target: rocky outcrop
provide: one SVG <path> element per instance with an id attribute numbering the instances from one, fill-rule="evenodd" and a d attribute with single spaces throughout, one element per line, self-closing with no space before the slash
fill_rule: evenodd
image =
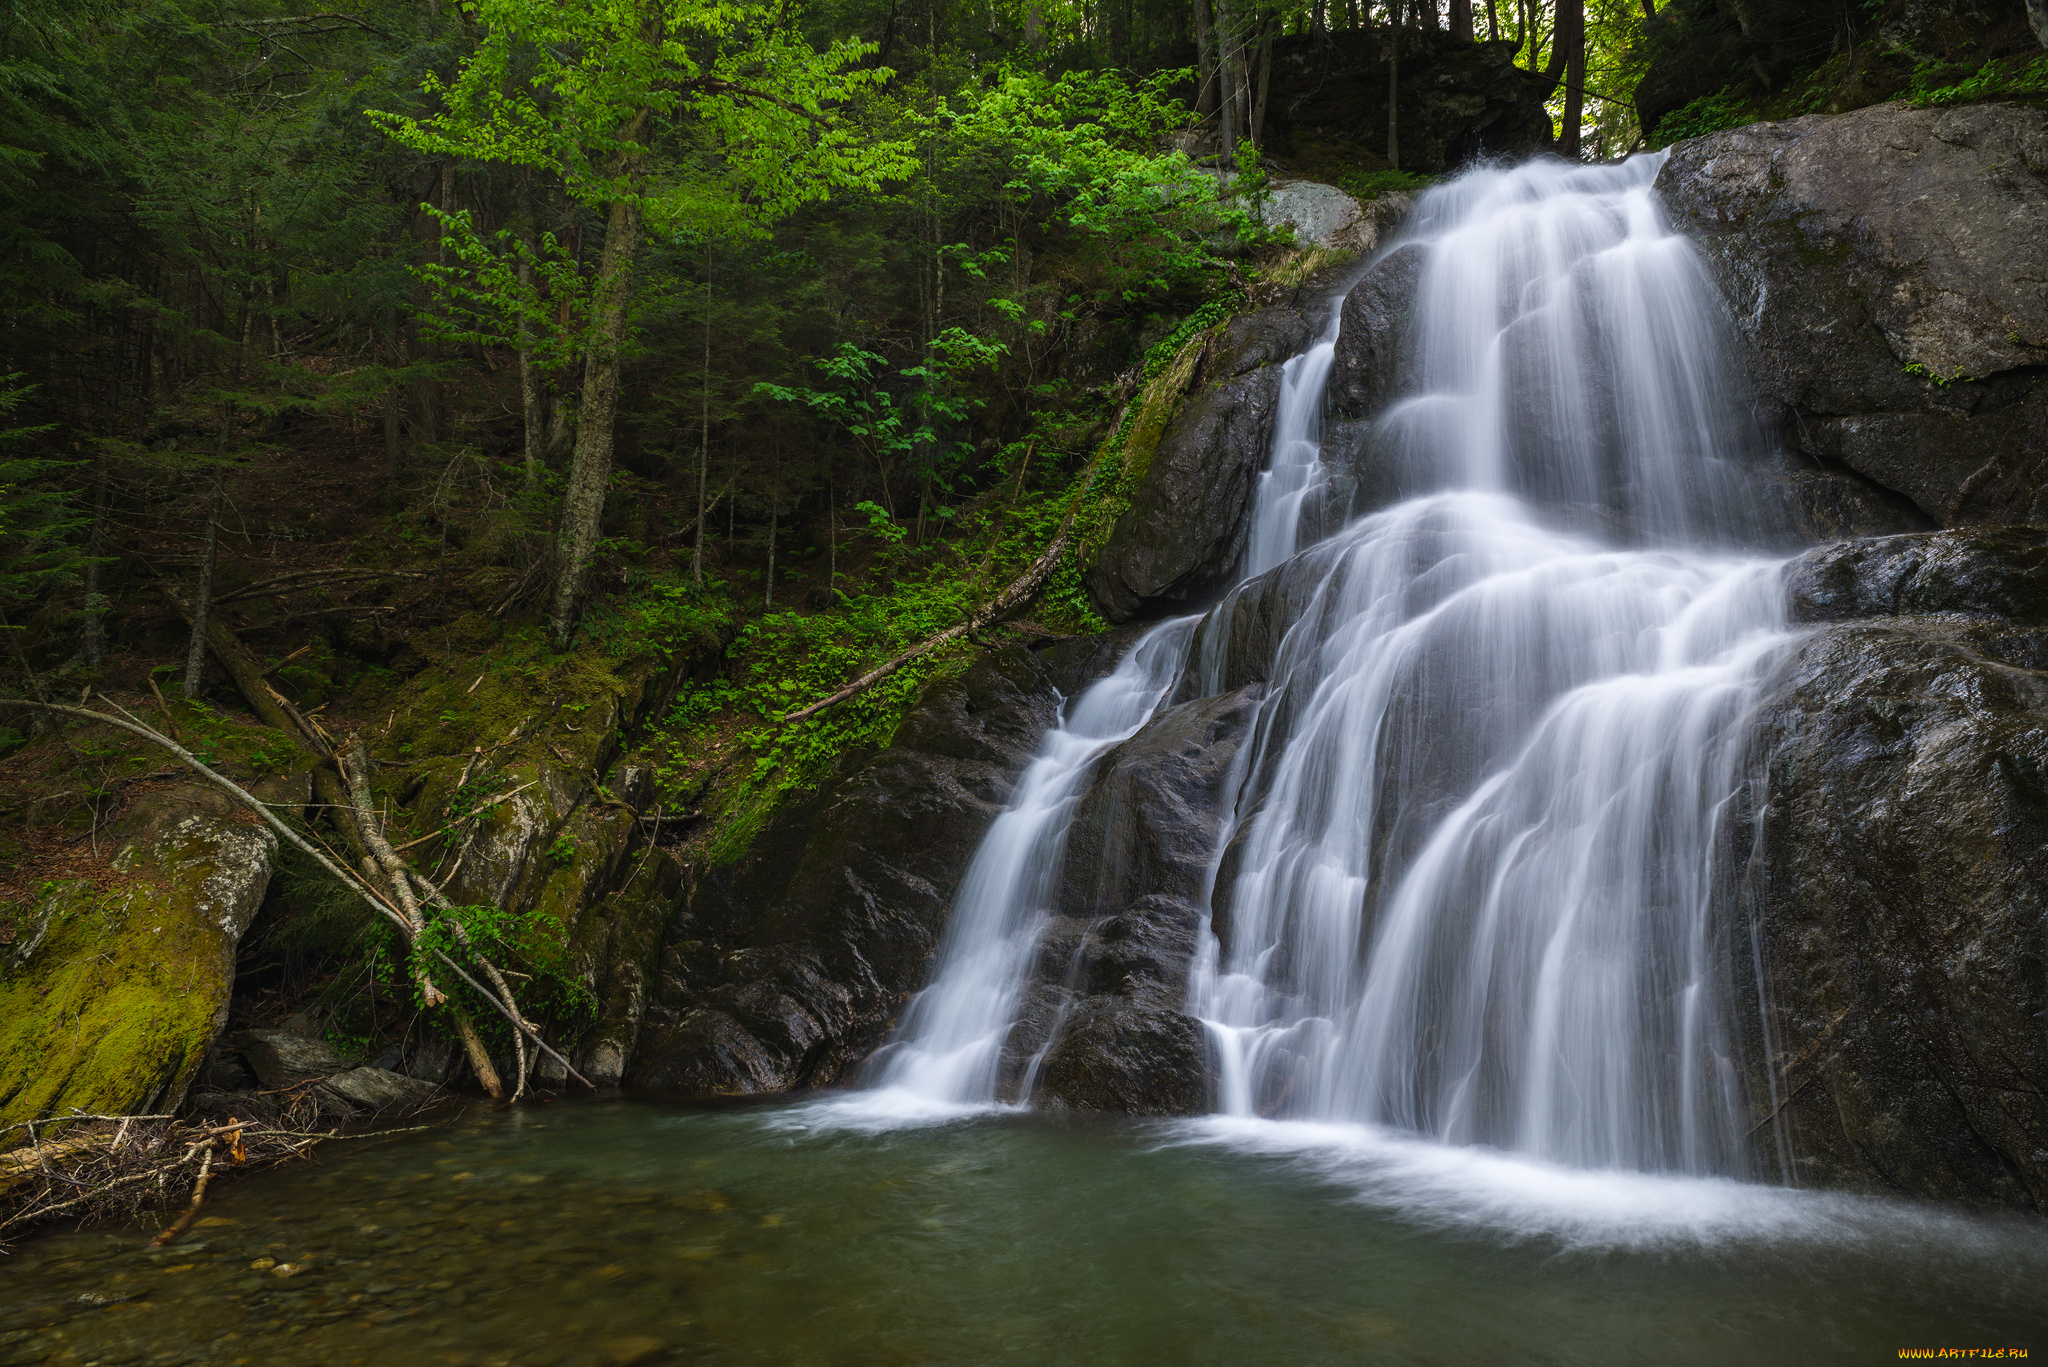
<path id="1" fill-rule="evenodd" d="M 1445 34 L 1404 28 L 1399 56 L 1398 128 L 1402 169 L 1438 173 L 1480 156 L 1522 157 L 1550 146 L 1551 128 L 1534 79 L 1516 67 L 1513 43 L 1461 42 Z M 1281 158 L 1315 162 L 1334 159 L 1350 166 L 1383 167 L 1388 109 L 1384 31 L 1367 28 L 1280 38 L 1274 45 L 1265 141 L 1270 153 Z"/>
<path id="2" fill-rule="evenodd" d="M 1045 1054 L 1031 1092 L 1038 1104 L 1146 1115 L 1185 1114 L 1209 1109 L 1209 1064 L 1203 1026 L 1185 1013 L 1189 975 L 1201 935 L 1216 827 L 1237 753 L 1250 727 L 1260 689 L 1255 685 L 1169 708 L 1104 759 L 1078 805 L 1067 838 L 1054 919 L 1045 935 L 1022 1017 L 1005 1045 L 1005 1092 L 1016 1095 L 1032 1058 Z"/>
<path id="3" fill-rule="evenodd" d="M 1110 670 L 1131 638 L 1116 633 L 1033 649 L 1015 645 L 989 652 L 959 676 L 934 685 L 885 750 L 854 755 L 816 795 L 780 813 L 738 862 L 706 872 L 671 925 L 647 1009 L 643 1038 L 625 1077 L 629 1086 L 698 1095 L 759 1093 L 844 1080 L 884 1036 L 901 1004 L 924 982 L 950 902 L 974 850 L 1056 717 L 1059 702 Z"/>
<path id="4" fill-rule="evenodd" d="M 1823 625 L 1786 660 L 1760 713 L 1756 769 L 1732 848 L 1751 857 L 1744 894 L 1762 955 L 1762 992 L 1741 1015 L 1764 1024 L 1749 1053 L 1759 1164 L 1768 1173 L 1779 1156 L 1799 1184 L 1904 1193 L 2048 1211 L 2048 794 L 2048 534 L 2030 527 L 1901 536 L 1819 550 L 1793 563 L 1787 580 L 1795 617 Z"/>
<path id="5" fill-rule="evenodd" d="M 1304 348 L 1312 334 L 1311 317 L 1293 308 L 1277 307 L 1240 315 L 1223 324 L 1205 341 L 1186 382 L 1186 392 L 1152 448 L 1126 509 L 1085 571 L 1084 582 L 1099 611 L 1113 623 L 1187 610 L 1222 591 L 1242 553 L 1256 484 L 1269 455 L 1283 363 Z"/>
<path id="6" fill-rule="evenodd" d="M 1759 399 L 1759 417 L 1796 452 L 1902 495 L 1938 526 L 2048 520 L 2048 112 L 2003 104 L 1924 110 L 1892 105 L 1736 129 L 1678 144 L 1659 173 L 1658 188 L 1677 227 L 1694 238 L 1723 292 Z"/>
<path id="7" fill-rule="evenodd" d="M 1844 36 L 1863 45 L 1825 91 L 1833 114 L 1904 94 L 1914 68 L 1925 63 L 1960 78 L 1992 58 L 2023 52 L 2032 46 L 2027 13 L 2042 0 L 1895 0 L 1871 6 L 1860 0 L 1665 0 L 1644 30 L 1639 51 L 1648 61 L 1633 97 L 1641 126 L 1654 140 L 1661 120 L 1688 103 L 1734 86 L 1764 100 L 1783 93 L 1791 82 L 1841 55 Z"/>
<path id="8" fill-rule="evenodd" d="M 277 839 L 244 810 L 211 787 L 181 785 L 142 794 L 94 837 L 108 854 L 112 877 L 104 881 L 66 880 L 47 885 L 0 960 L 0 1124 L 69 1112 L 142 1113 L 172 1110 L 182 1101 L 226 1020 L 238 943 L 259 910 L 270 882 Z M 257 795 L 284 808 L 308 802 L 309 785 L 302 775 L 256 785 Z"/>

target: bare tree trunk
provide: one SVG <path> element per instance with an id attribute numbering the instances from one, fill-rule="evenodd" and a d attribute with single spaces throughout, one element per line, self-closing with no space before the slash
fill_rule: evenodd
<path id="1" fill-rule="evenodd" d="M 550 614 L 552 634 L 557 649 L 566 649 L 573 630 L 584 578 L 599 537 L 614 443 L 614 420 L 620 374 L 620 352 L 626 333 L 631 277 L 640 243 L 641 217 L 637 204 L 621 200 L 611 206 L 596 293 L 592 333 L 578 415 L 576 439 L 560 523 L 556 585 Z M 635 122 L 634 137 L 645 120 L 644 113 Z"/>
<path id="2" fill-rule="evenodd" d="M 1566 77 L 1569 65 L 1574 59 L 1583 62 L 1584 17 L 1583 0 L 1557 0 L 1554 13 L 1550 55 L 1543 71 L 1544 82 L 1539 88 L 1540 98 L 1547 100 Z M 1576 157 L 1578 142 L 1576 123 L 1571 123 L 1564 133 L 1571 143 L 1566 155 Z M 1583 101 L 1582 68 L 1581 79 L 1572 83 L 1578 90 L 1582 108 Z"/>
<path id="3" fill-rule="evenodd" d="M 1388 11 L 1389 19 L 1387 57 L 1388 100 L 1387 111 L 1387 144 L 1386 159 L 1393 168 L 1398 169 L 1400 164 L 1397 121 L 1399 72 L 1398 67 L 1399 25 L 1401 0 L 1389 0 Z"/>
<path id="4" fill-rule="evenodd" d="M 546 440 L 544 428 L 544 395 L 540 376 L 532 358 L 534 322 L 523 307 L 518 322 L 518 368 L 523 418 L 525 477 L 530 485 L 538 482 Z M 522 216 L 525 221 L 521 229 L 525 247 L 518 266 L 518 280 L 522 302 L 532 287 L 531 255 L 538 250 L 538 234 L 534 218 L 529 170 L 523 180 L 519 197 Z"/>
<path id="5" fill-rule="evenodd" d="M 1449 11 L 1449 33 L 1452 38 L 1462 42 L 1470 42 L 1474 37 L 1471 0 L 1450 0 Z"/>
<path id="6" fill-rule="evenodd" d="M 87 545 L 87 562 L 85 568 L 84 620 L 82 628 L 82 650 L 87 667 L 96 669 L 99 664 L 104 644 L 104 604 L 101 588 L 110 494 L 107 459 L 103 456 L 95 462 L 93 509 L 93 519 Z"/>
<path id="7" fill-rule="evenodd" d="M 1583 0 L 1558 0 L 1561 30 L 1566 11 L 1575 12 L 1576 20 L 1573 33 L 1567 38 L 1561 32 L 1559 41 L 1569 43 L 1566 73 L 1566 90 L 1562 121 L 1563 125 L 1560 150 L 1565 157 L 1576 160 L 1580 157 L 1584 98 L 1585 46 L 1583 28 Z"/>
<path id="8" fill-rule="evenodd" d="M 1235 170 L 1238 127 L 1235 112 L 1236 105 L 1235 68 L 1231 56 L 1233 12 L 1226 0 L 1216 0 L 1215 12 L 1217 21 L 1215 37 L 1219 77 L 1219 165 L 1226 170 Z"/>
<path id="9" fill-rule="evenodd" d="M 708 401 L 711 346 L 712 264 L 712 240 L 707 233 L 706 247 L 703 369 L 701 386 L 700 425 L 700 458 L 698 472 L 698 515 L 692 555 L 692 574 L 694 583 L 701 586 L 703 579 L 703 555 L 707 514 L 708 470 Z"/>
<path id="10" fill-rule="evenodd" d="M 1318 35 L 1328 32 L 1327 16 L 1325 0 L 1313 0 L 1310 19 L 1310 30 Z"/>
<path id="11" fill-rule="evenodd" d="M 771 516 L 768 536 L 766 573 L 764 580 L 764 609 L 772 609 L 775 568 L 775 556 L 779 499 L 771 496 L 770 504 Z"/>
<path id="12" fill-rule="evenodd" d="M 225 489 L 225 472 L 217 470 L 214 477 L 194 598 L 194 624 L 188 651 L 182 695 L 188 699 L 196 698 L 201 690 L 205 663 L 207 619 L 211 608 L 219 522 L 223 510 Z"/>
<path id="13" fill-rule="evenodd" d="M 1209 0 L 1193 0 L 1193 17 L 1198 57 L 1198 88 L 1196 106 L 1198 116 L 1204 120 L 1216 113 L 1218 104 L 1217 94 L 1219 78 L 1215 49 L 1215 38 Z"/>
<path id="14" fill-rule="evenodd" d="M 1497 0 L 1487 0 L 1488 41 L 1500 41 L 1500 33 L 1498 7 Z"/>
<path id="15" fill-rule="evenodd" d="M 1269 25 L 1259 46 L 1258 69 L 1256 81 L 1256 98 L 1253 105 L 1249 127 L 1249 135 L 1254 145 L 1263 146 L 1263 129 L 1270 86 L 1271 61 L 1274 32 L 1274 25 Z"/>

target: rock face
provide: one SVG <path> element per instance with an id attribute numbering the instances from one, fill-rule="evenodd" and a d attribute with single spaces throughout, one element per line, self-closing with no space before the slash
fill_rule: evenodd
<path id="1" fill-rule="evenodd" d="M 1550 146 L 1551 126 L 1530 77 L 1516 68 L 1512 43 L 1461 43 L 1444 34 L 1403 29 L 1399 65 L 1398 128 L 1402 169 L 1438 173 L 1479 156 L 1521 157 Z M 1379 30 L 1364 29 L 1280 38 L 1273 46 L 1271 91 L 1265 135 L 1270 152 L 1283 158 L 1310 159 L 1335 152 L 1349 165 L 1375 166 L 1386 149 L 1387 95 L 1384 35 Z"/>
<path id="2" fill-rule="evenodd" d="M 1097 610 L 1114 623 L 1190 609 L 1225 588 L 1243 549 L 1256 483 L 1269 455 L 1283 363 L 1304 348 L 1313 333 L 1309 314 L 1280 306 L 1234 317 L 1206 341 L 1188 379 L 1188 392 L 1165 427 L 1123 515 L 1083 575 Z"/>
<path id="3" fill-rule="evenodd" d="M 1071 1108 L 1148 1115 L 1187 1114 L 1209 1109 L 1209 1066 L 1204 1028 L 1183 1010 L 1202 925 L 1215 830 L 1234 760 L 1249 727 L 1260 689 L 1256 685 L 1172 707 L 1104 759 L 1077 808 L 1067 840 L 1054 919 L 1044 939 L 1023 1017 L 1006 1045 L 1005 1094 L 1016 1095 L 1029 1079 L 1035 1102 Z M 1036 1080 L 1022 1075 L 1041 1050 L 1045 1056 Z"/>
<path id="4" fill-rule="evenodd" d="M 845 1080 L 885 1034 L 903 1001 L 924 983 L 950 901 L 974 850 L 1055 719 L 1059 702 L 1112 668 L 1130 636 L 1114 633 L 1033 650 L 1017 645 L 992 651 L 958 677 L 935 685 L 899 730 L 890 748 L 855 757 L 815 797 L 781 813 L 738 863 L 708 872 L 671 929 L 648 1006 L 645 1033 L 625 1079 L 633 1087 L 693 1094 L 752 1094 Z"/>
<path id="5" fill-rule="evenodd" d="M 1659 174 L 1658 187 L 1676 226 L 1696 241 L 1723 292 L 1760 400 L 1759 417 L 1798 452 L 1903 496 L 1937 526 L 2048 520 L 2048 112 L 2004 104 L 1920 110 L 1893 105 L 1732 130 L 1677 144 Z"/>
<path id="6" fill-rule="evenodd" d="M 1769 1175 L 1777 1158 L 1798 1183 L 2048 1209 L 2048 865 L 2048 534 L 2030 527 L 1901 536 L 1821 549 L 1793 563 L 1788 584 L 1795 617 L 1824 624 L 1786 661 L 1760 714 L 1756 770 L 1732 849 L 1753 853 L 1743 909 L 1760 934 L 1764 990 L 1740 1016 L 1766 1024 L 1748 1052 L 1760 1166 Z"/>
<path id="7" fill-rule="evenodd" d="M 97 836 L 118 878 L 110 887 L 69 880 L 49 887 L 31 911 L 26 930 L 0 961 L 0 1124 L 81 1110 L 105 1113 L 169 1111 L 182 1100 L 226 1019 L 237 946 L 269 887 L 277 839 L 218 791 L 190 784 L 146 793 Z M 302 776 L 258 786 L 258 796 L 285 806 L 308 801 L 308 784 Z"/>

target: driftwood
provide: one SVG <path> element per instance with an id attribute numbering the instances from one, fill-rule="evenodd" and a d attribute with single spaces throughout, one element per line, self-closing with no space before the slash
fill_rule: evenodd
<path id="1" fill-rule="evenodd" d="M 933 635 L 888 660 L 827 697 L 780 718 L 783 725 L 801 721 L 861 693 L 914 660 L 956 640 L 969 637 L 996 624 L 1029 604 L 1055 572 L 1068 544 L 1072 518 L 1071 512 L 1043 554 L 994 598 L 963 621 Z"/>
<path id="2" fill-rule="evenodd" d="M 41 1124 L 81 1124 L 61 1141 L 38 1144 L 39 1155 L 24 1159 L 24 1150 L 7 1156 L 21 1176 L 0 1193 L 0 1236 L 56 1218 L 119 1219 L 184 1200 L 186 1209 L 153 1242 L 159 1247 L 188 1230 L 202 1206 L 207 1185 L 226 1167 L 248 1172 L 303 1156 L 314 1146 L 327 1141 L 369 1139 L 421 1131 L 424 1125 L 356 1132 L 298 1129 L 287 1123 L 231 1119 L 225 1124 L 182 1124 L 165 1115 L 108 1115 L 74 1112 L 47 1120 L 11 1126 L 9 1130 Z"/>

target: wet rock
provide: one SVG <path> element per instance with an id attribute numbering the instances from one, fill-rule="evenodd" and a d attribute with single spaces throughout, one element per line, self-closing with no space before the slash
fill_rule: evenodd
<path id="1" fill-rule="evenodd" d="M 1750 1041 L 1748 1066 L 1760 1164 L 1769 1173 L 1776 1152 L 1789 1154 L 1793 1181 L 2048 1210 L 2048 1044 L 2040 1025 L 2048 990 L 2048 650 L 2043 650 L 2042 537 L 2028 529 L 1902 537 L 1813 552 L 1789 571 L 1796 615 L 1828 623 L 1795 649 L 1760 710 L 1755 774 L 1732 832 L 1733 850 L 1752 854 L 1742 911 L 1760 935 L 1763 989 L 1742 1014 L 1769 1027 Z"/>
<path id="2" fill-rule="evenodd" d="M 354 1067 L 354 1062 L 320 1041 L 287 1030 L 252 1030 L 237 1033 L 231 1040 L 266 1088 L 280 1088 L 313 1078 L 324 1078 Z"/>
<path id="3" fill-rule="evenodd" d="M 319 1090 L 349 1106 L 379 1111 L 418 1107 L 432 1100 L 438 1089 L 432 1085 L 386 1069 L 360 1067 L 332 1074 L 319 1083 Z"/>
<path id="4" fill-rule="evenodd" d="M 1724 296 L 1762 405 L 1758 415 L 1794 449 L 1904 496 L 1937 525 L 2048 520 L 2048 298 L 2037 283 L 2048 276 L 2048 111 L 1991 103 L 1939 110 L 1889 105 L 1739 128 L 1676 144 L 1656 182 L 1675 226 L 1695 239 Z"/>
<path id="5" fill-rule="evenodd" d="M 1051 1042 L 1035 1080 L 1034 1099 L 1071 1108 L 1141 1114 L 1181 1114 L 1207 1109 L 1208 1064 L 1199 1024 L 1181 1014 L 1202 931 L 1212 849 L 1239 751 L 1255 715 L 1260 689 L 1257 684 L 1173 706 L 1107 756 L 1077 805 L 1063 861 L 1057 919 L 1044 939 L 1021 1025 L 1006 1044 L 1002 1074 L 1005 1093 L 1022 1086 L 1031 1061 Z"/>
<path id="6" fill-rule="evenodd" d="M 678 921 L 648 1008 L 648 1032 L 625 1077 L 631 1087 L 699 1095 L 762 1093 L 841 1080 L 879 1043 L 903 1001 L 924 981 L 950 901 L 978 843 L 1055 719 L 1058 704 L 1110 670 L 1133 637 L 1122 633 L 1031 649 L 1014 645 L 989 652 L 959 676 L 933 684 L 886 750 L 851 756 L 815 796 L 781 813 L 737 862 L 705 872 Z"/>
<path id="7" fill-rule="evenodd" d="M 277 839 L 216 790 L 189 784 L 139 795 L 122 815 L 98 832 L 99 848 L 128 880 L 103 894 L 79 879 L 47 884 L 23 921 L 22 933 L 0 953 L 0 1125 L 76 1108 L 96 1112 L 143 1112 L 173 1109 L 184 1097 L 226 1021 L 236 948 L 268 891 Z M 310 785 L 301 775 L 257 784 L 257 796 L 286 806 L 306 801 Z"/>
<path id="8" fill-rule="evenodd" d="M 1077 1109 L 1143 1116 L 1200 1114 L 1210 1108 L 1206 1030 L 1198 1020 L 1177 1012 L 1120 1006 L 1089 1015 L 1061 1037 L 1045 1060 L 1036 1097 L 1043 1103 Z"/>
<path id="9" fill-rule="evenodd" d="M 1371 267 L 1346 297 L 1325 400 L 1333 414 L 1345 419 L 1375 418 L 1409 378 L 1412 348 L 1405 347 L 1428 254 L 1422 244 L 1410 243 L 1397 247 Z"/>
<path id="10" fill-rule="evenodd" d="M 1126 510 L 1082 576 L 1097 609 L 1113 622 L 1185 611 L 1206 601 L 1225 586 L 1242 553 L 1254 490 L 1270 451 L 1281 364 L 1301 350 L 1313 334 L 1309 317 L 1291 308 L 1269 308 L 1232 318 L 1209 339 L 1192 371 L 1186 393 L 1148 457 Z"/>
<path id="11" fill-rule="evenodd" d="M 1802 556 L 1789 567 L 1787 581 L 1794 621 L 1831 622 L 1878 616 L 1948 614 L 1995 619 L 2014 626 L 2048 627 L 2048 529 L 2018 526 L 1896 536 L 1825 547 Z"/>

